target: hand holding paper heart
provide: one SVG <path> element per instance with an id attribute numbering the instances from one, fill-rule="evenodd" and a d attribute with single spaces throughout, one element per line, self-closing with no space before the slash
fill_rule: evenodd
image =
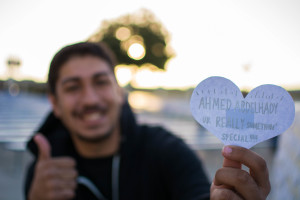
<path id="1" fill-rule="evenodd" d="M 190 105 L 191 111 L 194 119 L 209 131 L 215 135 L 226 145 L 235 145 L 250 148 L 258 143 L 281 134 L 290 127 L 294 119 L 295 113 L 295 107 L 293 99 L 285 89 L 275 85 L 262 85 L 254 89 L 244 98 L 238 87 L 228 79 L 221 77 L 210 77 L 201 82 L 194 90 L 191 98 Z"/>

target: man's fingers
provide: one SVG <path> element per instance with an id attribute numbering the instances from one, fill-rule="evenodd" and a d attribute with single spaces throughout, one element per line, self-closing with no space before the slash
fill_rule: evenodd
<path id="1" fill-rule="evenodd" d="M 52 159 L 52 164 L 58 167 L 67 168 L 71 168 L 75 167 L 76 163 L 74 159 L 71 157 L 56 157 Z"/>
<path id="2" fill-rule="evenodd" d="M 56 191 L 67 189 L 69 189 L 74 190 L 77 186 L 77 184 L 76 179 L 65 180 L 61 179 L 54 179 L 47 182 L 47 187 L 49 190 Z"/>
<path id="3" fill-rule="evenodd" d="M 71 180 L 73 179 L 75 180 L 78 175 L 77 171 L 74 169 L 68 169 L 70 170 L 66 169 L 64 169 L 60 171 L 60 177 L 67 180 L 67 179 Z"/>
<path id="4" fill-rule="evenodd" d="M 265 191 L 266 195 L 270 192 L 270 186 L 268 170 L 265 160 L 253 151 L 241 147 L 235 146 L 227 146 L 223 149 L 222 153 L 225 158 L 226 159 L 244 164 L 246 166 L 250 169 L 250 173 L 253 178 L 259 187 L 260 187 Z"/>
<path id="5" fill-rule="evenodd" d="M 59 196 L 59 199 L 65 200 L 66 199 L 73 199 L 75 196 L 75 191 L 72 189 L 64 189 L 66 190 L 61 190 L 57 192 L 57 196 Z"/>
<path id="6" fill-rule="evenodd" d="M 60 179 L 64 180 L 71 179 L 75 179 L 77 177 L 78 173 L 76 170 L 77 169 L 67 168 L 60 168 L 50 167 L 43 173 L 43 177 L 45 177 L 45 179 Z M 42 168 L 43 166 L 41 165 L 38 167 Z"/>
<path id="7" fill-rule="evenodd" d="M 38 134 L 34 136 L 34 140 L 38 147 L 39 155 L 38 159 L 39 161 L 42 160 L 47 160 L 51 158 L 51 147 L 47 139 L 42 134 Z"/>
<path id="8" fill-rule="evenodd" d="M 222 188 L 216 188 L 218 189 L 214 189 L 211 194 L 210 199 L 213 200 L 242 200 L 242 198 L 240 197 L 231 190 L 230 189 Z"/>
<path id="9" fill-rule="evenodd" d="M 223 186 L 221 185 L 231 186 L 236 191 L 245 199 L 258 199 L 256 200 L 262 199 L 262 197 L 260 193 L 260 189 L 259 187 L 249 173 L 243 170 L 238 169 L 229 167 L 225 168 L 222 168 L 217 171 L 216 174 L 215 178 L 214 183 L 216 186 Z"/>
<path id="10" fill-rule="evenodd" d="M 228 159 L 225 157 L 224 156 L 223 167 L 228 167 L 237 168 L 241 169 L 241 163 L 233 160 Z M 232 152 L 232 148 L 229 147 L 231 146 L 224 146 L 222 150 L 222 154 L 224 155 L 225 154 L 230 154 Z"/>
<path id="11" fill-rule="evenodd" d="M 59 189 L 57 190 L 53 190 L 48 193 L 44 193 L 43 198 L 44 199 L 62 200 L 73 199 L 75 197 L 75 193 L 74 189 Z"/>
<path id="12" fill-rule="evenodd" d="M 234 168 L 241 169 L 241 163 L 236 161 L 230 160 L 226 158 L 224 158 L 223 163 L 223 167 L 230 167 Z"/>

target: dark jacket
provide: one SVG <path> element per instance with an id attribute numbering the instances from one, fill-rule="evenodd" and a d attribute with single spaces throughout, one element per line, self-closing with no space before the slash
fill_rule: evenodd
<path id="1" fill-rule="evenodd" d="M 144 125 L 138 125 L 132 112 L 127 102 L 122 108 L 121 123 L 122 141 L 120 151 L 119 190 L 119 200 L 159 200 L 176 199 L 180 200 L 201 199 L 209 199 L 209 191 L 210 185 L 202 167 L 201 162 L 194 152 L 179 138 L 160 127 L 152 127 Z M 57 119 L 51 112 L 38 131 L 46 136 L 52 147 L 52 157 L 63 156 L 73 156 L 78 164 L 76 165 L 79 175 L 83 175 L 95 182 L 98 175 L 96 170 L 93 175 L 86 173 L 81 165 L 84 161 L 77 154 L 68 132 L 59 119 Z M 25 184 L 25 191 L 26 197 L 31 184 L 34 171 L 35 161 L 29 166 Z M 77 190 L 78 195 L 76 199 L 89 199 L 91 195 L 89 191 L 79 186 Z M 37 147 L 31 138 L 28 144 L 28 149 L 37 157 Z M 111 184 L 109 179 L 104 187 Z M 111 194 L 107 194 L 107 198 L 111 199 Z M 103 188 L 110 191 L 111 187 Z"/>

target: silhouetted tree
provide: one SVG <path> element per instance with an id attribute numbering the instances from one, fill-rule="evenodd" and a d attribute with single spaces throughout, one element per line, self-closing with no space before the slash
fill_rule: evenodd
<path id="1" fill-rule="evenodd" d="M 116 19 L 108 21 L 103 21 L 99 30 L 87 40 L 95 42 L 101 41 L 105 42 L 113 51 L 116 55 L 119 64 L 134 64 L 140 67 L 144 64 L 150 64 L 154 65 L 160 69 L 165 69 L 165 64 L 167 60 L 174 56 L 174 54 L 169 45 L 170 35 L 160 22 L 155 17 L 151 12 L 145 9 L 143 9 L 136 13 L 127 15 L 126 15 Z"/>

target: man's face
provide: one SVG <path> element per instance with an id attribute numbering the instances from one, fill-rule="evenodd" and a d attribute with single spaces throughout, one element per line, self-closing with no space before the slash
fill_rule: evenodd
<path id="1" fill-rule="evenodd" d="M 121 88 L 120 88 L 108 63 L 99 57 L 89 56 L 77 56 L 70 59 L 61 67 L 56 85 L 56 95 L 50 95 L 50 100 L 52 104 L 55 115 L 60 118 L 73 136 L 80 139 L 87 141 L 95 142 L 107 137 L 118 130 L 120 110 L 123 102 L 123 97 Z"/>

